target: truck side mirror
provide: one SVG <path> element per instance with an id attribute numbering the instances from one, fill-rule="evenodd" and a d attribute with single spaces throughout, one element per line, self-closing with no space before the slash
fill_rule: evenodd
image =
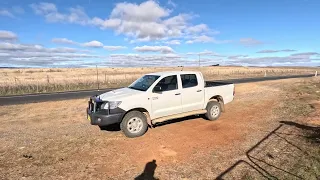
<path id="1" fill-rule="evenodd" d="M 162 90 L 161 86 L 156 85 L 153 90 L 153 92 L 161 92 Z"/>

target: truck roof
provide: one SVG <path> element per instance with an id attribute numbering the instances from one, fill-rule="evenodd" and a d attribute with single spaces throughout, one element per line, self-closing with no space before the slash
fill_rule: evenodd
<path id="1" fill-rule="evenodd" d="M 157 72 L 146 74 L 148 75 L 152 75 L 165 76 L 170 75 L 185 74 L 195 74 L 200 72 L 194 71 L 164 71 L 162 72 Z"/>

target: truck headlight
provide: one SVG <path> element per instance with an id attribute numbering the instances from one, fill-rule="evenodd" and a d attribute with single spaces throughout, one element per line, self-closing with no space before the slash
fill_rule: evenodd
<path id="1" fill-rule="evenodd" d="M 118 107 L 121 103 L 121 101 L 109 101 L 109 109 L 114 109 Z"/>

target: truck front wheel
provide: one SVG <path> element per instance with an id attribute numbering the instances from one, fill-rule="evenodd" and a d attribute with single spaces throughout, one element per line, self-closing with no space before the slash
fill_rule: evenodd
<path id="1" fill-rule="evenodd" d="M 206 108 L 207 112 L 205 115 L 207 119 L 213 121 L 211 120 L 216 120 L 220 117 L 221 113 L 221 106 L 219 102 L 215 101 L 212 101 L 208 102 L 208 103 Z"/>
<path id="2" fill-rule="evenodd" d="M 130 111 L 132 112 L 128 112 L 124 117 L 120 125 L 121 129 L 125 135 L 126 136 L 132 138 L 142 136 L 147 131 L 148 127 L 147 120 L 146 116 L 142 113 L 138 111 Z"/>

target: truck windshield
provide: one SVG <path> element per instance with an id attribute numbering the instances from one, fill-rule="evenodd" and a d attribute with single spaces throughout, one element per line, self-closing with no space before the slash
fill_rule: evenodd
<path id="1" fill-rule="evenodd" d="M 129 86 L 127 87 L 129 88 L 142 91 L 146 91 L 160 76 L 154 75 L 144 75 L 144 76 L 138 79 Z"/>

